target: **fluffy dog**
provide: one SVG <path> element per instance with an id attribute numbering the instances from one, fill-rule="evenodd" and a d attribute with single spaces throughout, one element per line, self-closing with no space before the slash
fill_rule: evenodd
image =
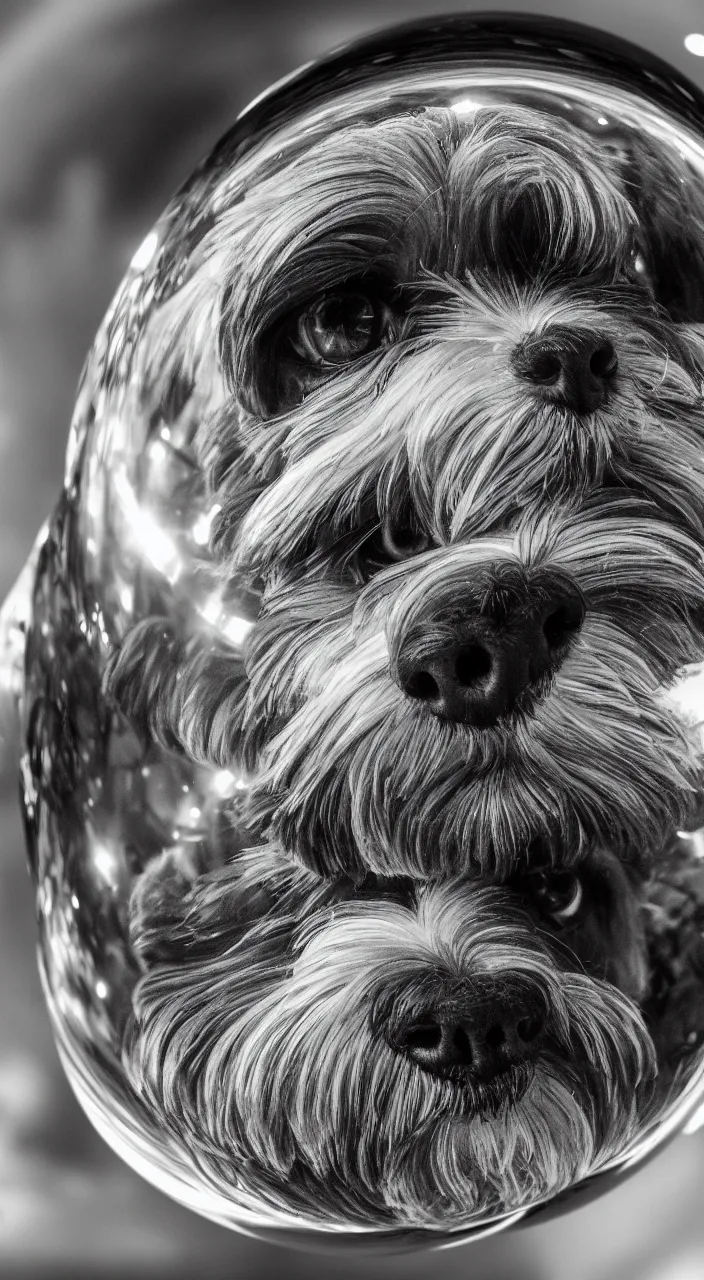
<path id="1" fill-rule="evenodd" d="M 124 1062 L 133 1087 L 169 1145 L 192 1161 L 219 1194 L 237 1202 L 238 1186 L 271 1210 L 294 1211 L 310 1222 L 360 1227 L 455 1228 L 538 1202 L 603 1166 L 637 1135 L 650 1102 L 657 1055 L 639 1009 L 649 983 L 640 883 L 613 855 L 593 850 L 574 873 L 545 870 L 522 874 L 511 886 L 487 886 L 469 879 L 421 886 L 409 879 L 331 884 L 298 867 L 274 848 L 245 852 L 222 869 L 189 881 L 168 853 L 151 865 L 137 884 L 132 901 L 132 942 L 144 972 L 133 994 L 133 1019 L 125 1037 Z"/>
<path id="2" fill-rule="evenodd" d="M 130 631 L 108 664 L 105 687 L 146 733 L 200 761 L 251 770 L 246 816 L 257 834 L 324 875 L 378 873 L 438 879 L 468 872 L 502 879 L 536 850 L 572 862 L 604 840 L 625 860 L 646 857 L 691 818 L 702 776 L 700 743 L 662 694 L 680 666 L 701 656 L 704 539 L 702 183 L 680 154 L 623 134 L 602 146 L 586 128 L 527 107 L 483 107 L 468 117 L 438 108 L 345 127 L 303 147 L 291 159 L 232 186 L 200 220 L 176 289 L 160 303 L 141 343 L 142 409 L 172 442 L 193 442 L 212 497 L 211 549 L 221 568 L 224 595 L 247 584 L 262 603 L 241 660 L 225 641 L 189 616 L 152 616 Z"/>

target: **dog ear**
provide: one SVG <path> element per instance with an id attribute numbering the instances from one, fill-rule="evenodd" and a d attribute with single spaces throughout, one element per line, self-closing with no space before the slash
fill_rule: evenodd
<path id="1" fill-rule="evenodd" d="M 652 1035 L 657 1047 L 661 1068 L 671 1079 L 701 1046 L 704 1037 L 704 864 L 692 851 L 691 841 L 685 837 L 675 840 L 659 857 L 649 887 L 645 916 L 651 971 L 651 987 L 646 1009 Z"/>
<path id="2" fill-rule="evenodd" d="M 648 269 L 657 302 L 665 308 L 676 323 L 699 323 L 704 321 L 704 175 L 683 155 L 656 143 L 643 133 L 634 131 L 626 140 L 623 154 L 619 161 L 626 193 L 634 209 L 644 235 Z"/>
<path id="3" fill-rule="evenodd" d="M 143 970 L 149 970 L 157 965 L 204 961 L 218 955 L 241 938 L 248 928 L 270 908 L 272 902 L 264 890 L 257 894 L 240 877 L 237 862 L 200 875 L 198 853 L 179 846 L 165 851 L 151 861 L 135 883 L 129 906 L 129 933 L 132 950 Z"/>
<path id="4" fill-rule="evenodd" d="M 200 631 L 187 635 L 185 622 L 161 617 L 151 617 L 141 621 L 128 632 L 121 646 L 108 659 L 103 679 L 104 691 L 145 737 L 151 737 L 169 750 L 187 754 L 194 761 L 226 768 L 236 759 L 242 724 L 247 682 L 243 661 L 235 651 L 213 632 Z"/>
<path id="5" fill-rule="evenodd" d="M 642 130 L 608 125 L 604 117 L 597 126 L 591 110 L 581 110 L 572 102 L 562 117 L 586 136 L 586 142 L 603 167 L 605 174 L 622 189 L 635 213 L 644 239 L 643 248 L 648 257 L 647 268 L 657 302 L 666 309 L 675 323 L 698 323 L 704 321 L 704 174 L 673 146 L 665 146 Z M 552 109 L 559 115 L 559 108 L 556 103 Z"/>
<path id="6" fill-rule="evenodd" d="M 145 971 L 157 963 L 177 959 L 187 948 L 189 934 L 185 924 L 188 897 L 197 875 L 197 871 L 192 851 L 179 846 L 166 850 L 152 859 L 135 882 L 129 901 L 129 934 L 132 950 L 140 965 Z"/>
<path id="7" fill-rule="evenodd" d="M 297 866 L 275 845 L 242 850 L 223 866 L 208 865 L 212 852 L 200 847 L 174 846 L 151 860 L 135 883 L 129 903 L 129 936 L 133 952 L 144 971 L 161 964 L 203 962 L 221 955 L 240 941 L 249 930 L 263 926 L 266 921 L 274 922 L 277 928 L 294 925 L 336 895 L 332 887 L 304 869 Z"/>

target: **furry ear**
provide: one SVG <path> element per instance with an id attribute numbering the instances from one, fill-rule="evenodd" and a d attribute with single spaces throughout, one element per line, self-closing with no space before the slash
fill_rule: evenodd
<path id="1" fill-rule="evenodd" d="M 142 968 L 148 970 L 159 964 L 181 964 L 193 961 L 204 962 L 219 955 L 238 942 L 245 933 L 272 910 L 276 899 L 271 885 L 256 882 L 242 873 L 238 860 L 216 869 L 206 869 L 204 853 L 179 846 L 165 851 L 151 861 L 135 883 L 129 905 L 129 930 L 132 949 Z"/>
<path id="2" fill-rule="evenodd" d="M 241 732 L 247 682 L 243 661 L 236 652 L 214 633 L 184 634 L 184 624 L 164 617 L 151 617 L 141 621 L 128 632 L 121 646 L 108 659 L 103 679 L 104 690 L 145 737 L 152 737 L 169 750 L 184 752 L 195 761 L 225 767 L 231 765 L 236 755 Z"/>
<path id="3" fill-rule="evenodd" d="M 335 890 L 313 874 L 293 864 L 276 845 L 244 850 L 222 866 L 208 865 L 213 854 L 201 847 L 174 846 L 151 860 L 134 885 L 129 907 L 129 928 L 131 948 L 144 971 L 161 964 L 181 964 L 193 961 L 203 962 L 223 954 L 252 929 L 264 927 L 266 921 L 275 921 L 278 928 L 289 926 L 292 930 L 300 920 L 335 897 Z"/>
<path id="4" fill-rule="evenodd" d="M 577 104 L 571 103 L 561 117 L 583 133 L 596 161 L 624 193 L 636 215 L 643 237 L 643 249 L 648 255 L 648 271 L 657 301 L 676 323 L 704 323 L 704 174 L 674 145 L 664 146 L 661 141 L 649 138 L 643 131 L 609 124 L 603 118 L 597 126 L 591 110 L 581 110 Z M 559 103 L 553 103 L 552 110 L 559 116 Z"/>
<path id="5" fill-rule="evenodd" d="M 196 854 L 182 846 L 164 851 L 152 859 L 135 882 L 129 901 L 129 934 L 132 950 L 140 965 L 145 970 L 160 962 L 174 961 L 187 951 L 189 934 L 186 924 L 188 898 L 197 877 Z"/>
<path id="6" fill-rule="evenodd" d="M 650 884 L 645 913 L 645 923 L 652 977 L 651 987 L 645 1009 L 662 1070 L 672 1079 L 701 1047 L 704 1038 L 704 865 L 698 857 L 692 857 L 689 839 L 679 839 L 662 852 Z"/>
<path id="7" fill-rule="evenodd" d="M 666 309 L 676 323 L 704 323 L 704 176 L 685 156 L 650 142 L 645 135 L 634 131 L 628 138 L 625 153 L 620 162 L 626 193 L 636 213 L 645 238 L 644 248 L 648 259 L 647 264 L 657 302 Z"/>

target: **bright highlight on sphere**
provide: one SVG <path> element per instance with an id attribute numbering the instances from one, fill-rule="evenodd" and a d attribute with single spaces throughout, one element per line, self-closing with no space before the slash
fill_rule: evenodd
<path id="1" fill-rule="evenodd" d="M 698 57 L 704 57 L 704 34 L 698 33 L 691 33 L 684 38 L 684 45 L 688 52 Z"/>

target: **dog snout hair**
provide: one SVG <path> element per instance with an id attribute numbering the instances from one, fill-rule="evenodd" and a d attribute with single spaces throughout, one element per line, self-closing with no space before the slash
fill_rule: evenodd
<path id="1" fill-rule="evenodd" d="M 291 864 L 282 850 L 263 846 L 229 862 L 217 877 L 201 876 L 180 906 L 152 891 L 138 897 L 130 931 L 144 965 L 122 1051 L 130 1082 L 179 1159 L 194 1160 L 232 1202 L 240 1195 L 239 1169 L 247 1168 L 247 1189 L 276 1209 L 352 1224 L 442 1224 L 478 1221 L 499 1202 L 505 1211 L 558 1191 L 625 1150 L 640 1129 L 653 1092 L 654 1046 L 637 1004 L 615 985 L 585 971 L 577 956 L 557 938 L 536 899 L 469 878 L 414 888 L 378 885 L 381 896 L 357 898 L 351 885 L 326 884 Z M 154 920 L 160 920 L 160 955 L 153 954 Z M 601 941 L 608 951 L 613 933 L 605 925 Z M 598 939 L 588 942 L 598 972 Z M 240 905 L 254 914 L 244 931 Z M 429 1046 L 415 1030 L 424 1019 Z"/>
<path id="2" fill-rule="evenodd" d="M 392 1013 L 387 1035 L 392 1048 L 403 1054 L 422 1069 L 438 1077 L 482 1083 L 503 1075 L 510 1070 L 534 1062 L 545 1041 L 547 1026 L 545 1003 L 539 992 L 526 984 L 518 984 L 500 975 L 477 978 L 462 991 L 438 992 L 433 1002 L 407 1006 L 397 1018 Z"/>
<path id="3" fill-rule="evenodd" d="M 546 570 L 531 580 L 518 564 L 508 562 L 494 566 L 487 589 L 478 594 L 477 583 L 468 582 L 463 593 L 455 596 L 451 605 L 424 593 L 406 621 L 406 628 L 391 666 L 392 675 L 403 692 L 442 719 L 483 727 L 491 725 L 514 708 L 530 690 L 538 694 L 558 669 L 585 617 L 585 606 L 580 592 L 566 575 L 552 575 Z"/>
<path id="4" fill-rule="evenodd" d="M 512 354 L 511 363 L 514 371 L 522 381 L 532 385 L 541 399 L 549 403 L 561 405 L 579 415 L 588 415 L 604 405 L 618 367 L 618 357 L 611 339 L 604 334 L 589 328 L 553 325 L 541 333 L 533 334 L 521 341 Z"/>

